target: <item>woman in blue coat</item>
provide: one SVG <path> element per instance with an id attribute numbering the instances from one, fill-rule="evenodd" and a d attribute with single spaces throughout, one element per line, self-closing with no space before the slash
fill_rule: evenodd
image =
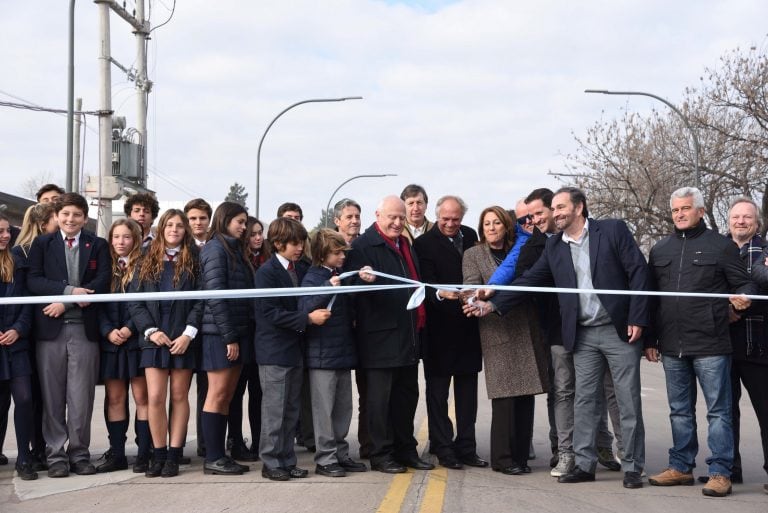
<path id="1" fill-rule="evenodd" d="M 172 477 L 178 475 L 178 466 L 186 436 L 189 413 L 188 395 L 193 371 L 197 365 L 193 344 L 201 324 L 203 302 L 197 299 L 129 302 L 129 312 L 138 333 L 141 350 L 141 366 L 145 371 L 148 390 L 148 416 L 154 449 L 152 462 L 145 473 L 147 477 Z M 186 215 L 178 209 L 169 209 L 160 218 L 157 235 L 153 240 L 134 274 L 131 289 L 136 292 L 161 292 L 198 290 L 199 256 Z M 170 440 L 168 440 L 169 425 L 166 404 L 169 381 L 171 398 Z"/>
<path id="2" fill-rule="evenodd" d="M 237 386 L 242 365 L 252 359 L 251 342 L 254 330 L 252 299 L 209 299 L 205 301 L 202 331 L 202 370 L 207 371 L 208 389 L 201 416 L 206 450 L 204 474 L 241 474 L 249 467 L 240 465 L 225 455 L 225 441 L 229 406 Z M 215 210 L 208 242 L 203 246 L 200 259 L 202 289 L 209 290 L 249 289 L 254 287 L 254 276 L 252 267 L 246 257 L 246 242 L 247 212 L 242 205 L 232 202 L 224 202 Z"/>
<path id="3" fill-rule="evenodd" d="M 32 367 L 29 355 L 29 343 L 27 338 L 31 324 L 31 305 L 0 305 L 0 388 L 9 388 L 15 405 L 14 414 L 14 421 L 18 451 L 16 470 L 22 480 L 32 480 L 37 478 L 37 474 L 32 467 L 30 444 L 33 427 L 32 393 L 31 381 Z M 0 213 L 0 297 L 13 297 L 26 295 L 24 274 L 11 251 L 10 246 L 11 233 L 9 219 Z"/>

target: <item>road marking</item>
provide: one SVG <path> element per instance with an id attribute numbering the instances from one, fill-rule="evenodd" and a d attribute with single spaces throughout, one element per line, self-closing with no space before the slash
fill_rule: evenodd
<path id="1" fill-rule="evenodd" d="M 442 510 L 445 496 L 447 477 L 447 469 L 444 467 L 438 467 L 429 472 L 428 482 L 419 511 L 421 513 L 440 513 Z"/>

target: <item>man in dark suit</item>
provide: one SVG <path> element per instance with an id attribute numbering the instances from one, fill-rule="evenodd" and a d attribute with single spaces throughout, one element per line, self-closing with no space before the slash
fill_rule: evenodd
<path id="1" fill-rule="evenodd" d="M 37 343 L 37 362 L 44 406 L 43 423 L 43 434 L 47 444 L 48 473 L 50 477 L 66 477 L 70 470 L 78 474 L 92 474 L 97 471 L 90 462 L 90 428 L 95 390 L 99 367 L 99 342 L 98 310 L 85 300 L 77 303 L 53 303 L 35 308 L 35 336 Z M 111 270 L 111 260 L 106 240 L 82 229 L 87 220 L 88 206 L 86 199 L 75 193 L 66 193 L 54 204 L 60 231 L 39 236 L 32 244 L 29 255 L 28 288 L 33 295 L 84 295 L 108 292 Z"/>
<path id="2" fill-rule="evenodd" d="M 564 483 L 593 481 L 598 460 L 595 440 L 600 414 L 601 396 L 606 363 L 613 377 L 621 416 L 622 439 L 624 446 L 622 468 L 625 472 L 624 487 L 641 488 L 645 448 L 640 392 L 640 363 L 643 329 L 651 322 L 648 296 L 594 294 L 590 293 L 559 293 L 563 346 L 574 354 L 575 392 L 573 444 L 576 464 L 572 471 L 559 477 L 558 481 Z M 588 219 L 586 198 L 580 189 L 566 187 L 557 191 L 552 201 L 555 223 L 560 232 L 547 240 L 543 253 L 530 270 L 511 284 L 521 286 L 553 286 L 561 288 L 630 290 L 649 291 L 649 276 L 646 262 L 624 221 L 611 219 L 600 220 Z M 503 292 L 496 295 L 493 302 L 478 301 L 464 309 L 468 314 L 483 315 L 493 310 L 503 314 L 524 297 L 523 292 Z"/>
<path id="3" fill-rule="evenodd" d="M 433 469 L 433 465 L 420 459 L 416 450 L 417 444 L 413 426 L 418 397 L 418 359 L 421 333 L 426 323 L 426 311 L 423 305 L 413 310 L 406 309 L 411 293 L 408 289 L 373 291 L 355 297 L 357 338 L 359 364 L 366 375 L 368 424 L 371 443 L 370 457 L 372 469 L 387 473 L 404 473 L 408 467 L 425 470 Z M 402 235 L 405 218 L 405 203 L 395 196 L 388 196 L 381 201 L 376 211 L 376 222 L 362 235 L 353 241 L 346 268 L 359 269 L 367 265 L 378 271 L 415 280 L 419 279 L 417 258 L 406 238 Z M 377 277 L 376 283 L 400 283 Z"/>
<path id="4" fill-rule="evenodd" d="M 475 425 L 477 413 L 478 374 L 482 367 L 479 334 L 477 320 L 463 315 L 458 292 L 442 290 L 428 293 L 426 304 L 427 314 L 427 328 L 423 356 L 426 381 L 426 397 L 429 426 L 430 452 L 436 454 L 441 465 L 453 469 L 461 469 L 464 465 L 484 467 L 489 464 L 476 455 Z M 467 208 L 464 202 L 457 196 L 444 196 L 438 200 L 436 210 L 437 221 L 435 226 L 414 242 L 414 248 L 419 258 L 422 279 L 429 283 L 462 283 L 462 257 L 465 250 L 472 247 L 478 241 L 477 232 L 461 223 Z M 451 381 L 453 379 L 456 416 L 456 439 L 448 413 L 448 398 Z"/>

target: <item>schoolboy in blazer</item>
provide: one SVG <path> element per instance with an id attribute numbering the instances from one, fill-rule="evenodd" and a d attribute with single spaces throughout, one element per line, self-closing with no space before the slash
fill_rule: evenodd
<path id="1" fill-rule="evenodd" d="M 37 361 L 44 405 L 43 427 L 50 477 L 67 477 L 70 469 L 80 475 L 96 473 L 89 460 L 90 428 L 95 390 L 99 369 L 99 335 L 98 308 L 87 302 L 87 294 L 108 292 L 110 278 L 110 258 L 107 241 L 83 229 L 88 216 L 88 204 L 84 197 L 75 193 L 68 193 L 61 196 L 55 207 L 60 230 L 54 233 L 39 236 L 32 244 L 29 255 L 28 289 L 32 295 L 83 295 L 84 302 L 67 304 L 59 303 L 35 306 L 34 331 L 37 342 Z"/>

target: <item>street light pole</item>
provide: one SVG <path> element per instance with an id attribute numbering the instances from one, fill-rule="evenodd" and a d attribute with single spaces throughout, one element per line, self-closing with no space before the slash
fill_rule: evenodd
<path id="1" fill-rule="evenodd" d="M 66 136 L 67 142 L 65 180 L 66 180 L 65 187 L 66 192 L 79 192 L 73 188 L 74 171 L 73 166 L 73 131 L 74 109 L 74 40 L 75 0 L 70 0 L 69 13 L 68 54 L 67 93 L 67 129 Z"/>
<path id="2" fill-rule="evenodd" d="M 698 138 L 695 131 L 690 124 L 686 116 L 675 106 L 664 98 L 651 93 L 635 91 L 618 91 L 600 90 L 586 89 L 584 93 L 590 93 L 614 95 L 637 95 L 650 97 L 660 101 L 665 104 L 677 114 L 681 118 L 689 133 L 693 141 L 694 156 L 695 186 L 701 190 L 701 178 L 699 164 L 699 156 L 700 148 Z"/>
<path id="3" fill-rule="evenodd" d="M 265 138 L 270 129 L 279 118 L 288 111 L 300 105 L 308 103 L 340 102 L 350 100 L 355 100 L 364 99 L 360 96 L 353 97 L 330 98 L 316 99 L 310 99 L 297 102 L 289 106 L 283 110 L 273 118 L 266 128 L 260 140 L 257 151 L 256 187 L 255 198 L 255 215 L 258 219 L 259 213 L 260 181 L 260 157 L 262 145 Z"/>
<path id="4" fill-rule="evenodd" d="M 328 227 L 328 221 L 327 214 L 330 209 L 331 202 L 336 194 L 343 186 L 352 181 L 356 179 L 363 178 L 377 178 L 384 177 L 397 176 L 397 174 L 391 174 L 387 173 L 385 174 L 367 174 L 357 175 L 347 179 L 343 182 L 334 190 L 329 199 L 325 210 L 326 220 L 326 227 Z"/>

